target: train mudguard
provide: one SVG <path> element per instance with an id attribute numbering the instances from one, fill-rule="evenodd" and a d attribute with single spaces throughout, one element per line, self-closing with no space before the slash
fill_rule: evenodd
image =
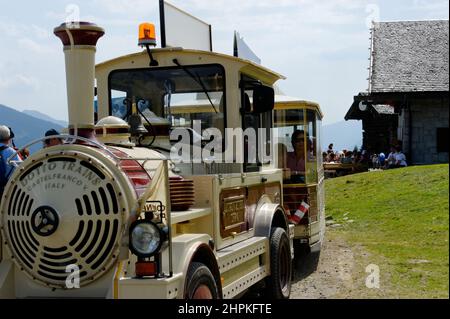
<path id="1" fill-rule="evenodd" d="M 285 216 L 284 209 L 280 205 L 276 203 L 272 203 L 268 196 L 263 196 L 260 200 L 257 207 L 255 216 L 254 223 L 255 236 L 267 237 L 270 238 L 271 230 L 272 227 L 280 227 L 286 230 L 287 233 L 289 233 L 288 227 L 288 223 Z"/>

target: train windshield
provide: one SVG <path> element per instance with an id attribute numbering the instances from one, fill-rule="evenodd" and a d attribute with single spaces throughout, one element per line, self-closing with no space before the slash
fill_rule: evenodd
<path id="1" fill-rule="evenodd" d="M 179 66 L 171 68 L 140 69 L 120 70 L 112 72 L 109 77 L 110 114 L 123 119 L 127 121 L 132 112 L 133 108 L 153 123 L 160 121 L 170 123 L 172 128 L 184 127 L 192 128 L 194 121 L 201 121 L 202 130 L 207 128 L 214 127 L 220 129 L 223 134 L 225 105 L 224 97 L 225 85 L 225 73 L 223 67 L 219 65 L 202 65 L 200 66 Z"/>

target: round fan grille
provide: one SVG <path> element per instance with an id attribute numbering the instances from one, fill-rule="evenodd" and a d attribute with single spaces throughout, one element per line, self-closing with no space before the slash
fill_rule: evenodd
<path id="1" fill-rule="evenodd" d="M 5 241 L 18 267 L 34 279 L 50 287 L 67 288 L 66 280 L 74 275 L 73 269 L 77 269 L 81 285 L 86 285 L 107 271 L 118 256 L 119 244 L 125 222 L 126 203 L 123 192 L 111 173 L 99 162 L 78 154 L 73 154 L 48 158 L 34 163 L 16 175 L 4 199 L 2 214 L 2 230 Z"/>

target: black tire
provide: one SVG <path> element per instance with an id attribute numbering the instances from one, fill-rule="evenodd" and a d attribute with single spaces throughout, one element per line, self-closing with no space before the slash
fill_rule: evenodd
<path id="1" fill-rule="evenodd" d="M 219 291 L 215 280 L 210 270 L 204 264 L 197 262 L 192 262 L 189 267 L 186 278 L 185 299 L 219 299 Z"/>
<path id="2" fill-rule="evenodd" d="M 276 299 L 288 299 L 290 295 L 292 270 L 292 263 L 289 239 L 284 229 L 277 227 L 273 227 L 271 231 L 270 244 L 270 259 L 271 275 L 266 280 L 266 288 L 268 297 Z"/>

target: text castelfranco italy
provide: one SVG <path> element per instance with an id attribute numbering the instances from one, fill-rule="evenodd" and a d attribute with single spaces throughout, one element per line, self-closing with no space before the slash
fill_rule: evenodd
<path id="1" fill-rule="evenodd" d="M 102 181 L 92 170 L 85 166 L 83 166 L 81 162 L 56 161 L 52 162 L 47 162 L 33 169 L 20 181 L 22 187 L 26 188 L 29 192 L 35 187 L 43 184 L 45 190 L 54 189 L 64 189 L 67 183 L 81 187 L 86 191 L 91 186 L 98 186 Z"/>

